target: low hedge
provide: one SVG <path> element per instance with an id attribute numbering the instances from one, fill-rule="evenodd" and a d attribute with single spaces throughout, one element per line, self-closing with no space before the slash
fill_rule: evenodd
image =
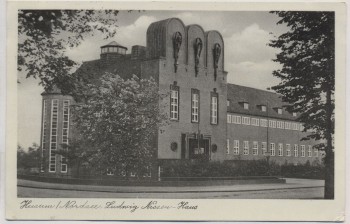
<path id="1" fill-rule="evenodd" d="M 165 161 L 161 164 L 162 170 L 161 176 L 164 177 L 224 177 L 255 176 L 279 176 L 293 178 L 301 178 L 324 179 L 324 167 L 320 165 L 310 165 L 310 163 L 296 165 L 292 164 L 285 164 L 281 165 L 276 163 L 273 161 L 268 162 L 265 160 L 243 160 L 219 162 L 180 160 L 174 160 L 170 161 Z"/>

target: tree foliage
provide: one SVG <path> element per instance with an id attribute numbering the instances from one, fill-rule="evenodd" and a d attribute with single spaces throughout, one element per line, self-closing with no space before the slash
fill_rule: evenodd
<path id="1" fill-rule="evenodd" d="M 88 92 L 84 94 L 87 96 L 85 100 L 75 105 L 72 109 L 73 119 L 76 126 L 83 137 L 83 141 L 88 141 L 90 146 L 96 150 L 90 159 L 91 164 L 99 164 L 100 169 L 106 170 L 107 168 L 114 170 L 121 167 L 127 174 L 133 171 L 138 171 L 139 176 L 144 174 L 141 172 L 151 165 L 156 156 L 157 140 L 156 136 L 160 126 L 165 122 L 165 115 L 160 112 L 158 86 L 152 79 L 148 80 L 144 80 L 134 76 L 126 81 L 117 75 L 106 73 L 98 80 L 100 81 L 88 84 Z"/>
<path id="2" fill-rule="evenodd" d="M 281 79 L 281 83 L 273 87 L 274 90 L 282 95 L 283 100 L 289 103 L 287 110 L 300 113 L 298 120 L 305 124 L 305 130 L 309 130 L 313 131 L 306 137 L 317 140 L 321 140 L 317 147 L 326 152 L 325 162 L 326 170 L 326 177 L 325 198 L 333 198 L 333 185 L 334 165 L 332 141 L 334 132 L 334 101 L 335 79 L 335 55 L 334 12 L 306 12 L 284 11 L 271 12 L 281 17 L 277 24 L 284 24 L 288 26 L 290 30 L 269 43 L 269 46 L 280 49 L 280 51 L 274 61 L 278 62 L 282 65 L 282 69 L 273 71 L 273 75 Z"/>
<path id="3" fill-rule="evenodd" d="M 70 92 L 70 77 L 74 68 L 77 64 L 65 54 L 66 49 L 76 47 L 87 37 L 94 35 L 95 31 L 99 32 L 105 38 L 113 37 L 116 33 L 116 24 L 118 11 L 112 10 L 19 10 L 18 15 L 18 33 L 19 37 L 18 50 L 18 70 L 25 72 L 27 78 L 31 77 L 40 79 L 40 84 L 47 90 L 51 90 L 55 85 L 64 92 Z"/>
<path id="4" fill-rule="evenodd" d="M 40 150 L 39 146 L 35 143 L 33 143 L 31 147 L 28 147 L 28 150 L 24 150 L 19 144 L 17 147 L 17 171 L 20 173 L 30 173 L 33 169 L 37 171 L 39 171 L 40 159 Z"/>

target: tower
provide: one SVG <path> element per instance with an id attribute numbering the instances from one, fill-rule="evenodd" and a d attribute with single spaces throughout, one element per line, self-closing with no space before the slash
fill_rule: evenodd
<path id="1" fill-rule="evenodd" d="M 73 98 L 68 95 L 63 95 L 58 88 L 53 88 L 52 91 L 42 93 L 42 116 L 41 139 L 41 163 L 40 172 L 52 175 L 68 175 L 69 173 L 67 162 L 65 157 L 56 153 L 59 150 L 63 149 L 63 144 L 68 144 L 71 130 L 70 113 L 70 106 L 73 102 Z"/>

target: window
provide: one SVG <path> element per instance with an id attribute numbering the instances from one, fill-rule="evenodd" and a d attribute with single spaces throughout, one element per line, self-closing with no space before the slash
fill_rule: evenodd
<path id="1" fill-rule="evenodd" d="M 261 111 L 264 112 L 266 112 L 266 106 L 264 105 L 261 106 Z"/>
<path id="2" fill-rule="evenodd" d="M 68 144 L 69 128 L 69 120 L 70 112 L 69 105 L 70 107 L 70 102 L 69 100 L 65 100 L 63 103 L 63 118 L 62 135 L 62 143 L 67 144 Z"/>
<path id="3" fill-rule="evenodd" d="M 43 104 L 42 121 L 42 131 L 41 148 L 41 156 L 40 171 L 43 172 L 44 172 L 44 163 L 43 165 L 44 157 L 44 150 L 46 150 L 46 145 L 47 131 L 47 100 L 43 100 Z"/>
<path id="4" fill-rule="evenodd" d="M 275 143 L 270 143 L 270 154 L 271 156 L 275 156 Z"/>
<path id="5" fill-rule="evenodd" d="M 282 112 L 282 108 L 278 108 L 277 110 L 278 114 L 282 114 L 283 110 Z"/>
<path id="6" fill-rule="evenodd" d="M 243 153 L 244 155 L 248 155 L 249 153 L 249 142 L 248 141 L 244 141 L 243 144 Z"/>
<path id="7" fill-rule="evenodd" d="M 260 119 L 260 126 L 265 127 L 267 127 L 267 120 L 265 119 Z"/>
<path id="8" fill-rule="evenodd" d="M 258 155 L 258 142 L 257 141 L 253 141 L 253 155 Z"/>
<path id="9" fill-rule="evenodd" d="M 199 90 L 193 89 L 192 90 L 192 96 L 191 113 L 191 121 L 194 122 L 198 123 L 199 121 Z"/>
<path id="10" fill-rule="evenodd" d="M 68 144 L 69 130 L 69 122 L 70 110 L 69 105 L 70 107 L 70 101 L 68 100 L 64 100 L 63 105 L 63 117 L 62 136 L 62 143 L 64 144 Z M 63 156 L 61 156 L 61 171 L 62 173 L 66 173 L 67 171 L 67 162 L 65 157 Z"/>
<path id="11" fill-rule="evenodd" d="M 67 173 L 67 162 L 65 157 L 63 156 L 61 156 L 61 173 Z"/>
<path id="12" fill-rule="evenodd" d="M 170 104 L 170 119 L 173 120 L 178 120 L 179 118 L 179 87 L 177 86 L 171 85 L 171 89 Z"/>
<path id="13" fill-rule="evenodd" d="M 230 102 L 231 101 L 227 100 L 227 107 L 230 106 Z"/>
<path id="14" fill-rule="evenodd" d="M 241 124 L 241 116 L 232 115 L 232 123 L 239 124 Z"/>
<path id="15" fill-rule="evenodd" d="M 269 127 L 274 128 L 276 128 L 276 121 L 274 120 L 269 120 Z"/>
<path id="16" fill-rule="evenodd" d="M 294 157 L 298 157 L 298 146 L 296 143 L 294 146 Z"/>
<path id="17" fill-rule="evenodd" d="M 299 130 L 298 125 L 298 123 L 292 123 L 292 130 Z"/>
<path id="18" fill-rule="evenodd" d="M 236 155 L 240 154 L 239 153 L 239 140 L 234 140 L 234 152 L 232 152 Z"/>
<path id="19" fill-rule="evenodd" d="M 312 146 L 310 145 L 308 145 L 308 157 L 312 157 Z"/>
<path id="20" fill-rule="evenodd" d="M 301 157 L 305 157 L 305 145 L 301 145 Z"/>
<path id="21" fill-rule="evenodd" d="M 217 124 L 218 122 L 218 98 L 217 93 L 212 93 L 211 96 L 211 124 Z"/>
<path id="22" fill-rule="evenodd" d="M 58 103 L 59 103 L 58 99 L 53 99 L 51 102 L 51 124 L 50 143 L 49 163 L 49 172 L 56 172 L 56 154 L 55 152 L 57 148 L 57 135 L 58 115 Z"/>
<path id="23" fill-rule="evenodd" d="M 232 115 L 228 114 L 227 115 L 227 123 L 231 123 L 232 121 Z"/>
<path id="24" fill-rule="evenodd" d="M 304 131 L 304 125 L 302 124 L 300 124 L 300 131 Z"/>
<path id="25" fill-rule="evenodd" d="M 283 156 L 283 144 L 281 143 L 279 143 L 278 154 L 278 156 Z"/>
<path id="26" fill-rule="evenodd" d="M 285 122 L 285 129 L 291 129 L 291 123 L 289 122 Z"/>
<path id="27" fill-rule="evenodd" d="M 283 126 L 284 122 L 280 121 L 277 121 L 277 128 L 281 128 L 279 129 L 285 128 Z"/>
<path id="28" fill-rule="evenodd" d="M 98 118 L 102 117 L 102 113 L 100 112 L 95 112 L 94 115 L 97 119 Z"/>
<path id="29" fill-rule="evenodd" d="M 251 124 L 254 126 L 259 126 L 259 119 L 255 118 L 251 118 Z"/>
<path id="30" fill-rule="evenodd" d="M 296 111 L 295 113 L 294 111 L 292 114 L 293 117 L 296 117 L 297 115 Z"/>
<path id="31" fill-rule="evenodd" d="M 250 118 L 248 117 L 242 117 L 242 124 L 246 125 L 250 125 Z"/>
<path id="32" fill-rule="evenodd" d="M 244 109 L 248 110 L 249 108 L 249 104 L 245 102 L 243 104 Z"/>
<path id="33" fill-rule="evenodd" d="M 266 146 L 267 145 L 266 142 L 262 142 L 261 149 L 262 147 L 262 154 L 265 155 L 266 155 L 267 151 Z"/>
<path id="34" fill-rule="evenodd" d="M 229 139 L 227 139 L 227 145 L 226 150 L 226 154 L 229 154 L 230 152 L 229 146 L 230 144 Z"/>
<path id="35" fill-rule="evenodd" d="M 286 144 L 286 154 L 287 156 L 291 156 L 291 151 L 290 144 Z"/>
<path id="36" fill-rule="evenodd" d="M 319 155 L 318 149 L 316 149 L 314 150 L 315 156 L 316 157 L 320 156 Z"/>

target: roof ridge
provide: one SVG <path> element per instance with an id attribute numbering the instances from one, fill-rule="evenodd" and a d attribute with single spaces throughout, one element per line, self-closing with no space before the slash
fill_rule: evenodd
<path id="1" fill-rule="evenodd" d="M 268 93 L 277 95 L 282 96 L 281 94 L 274 92 L 273 92 L 266 90 L 252 87 L 241 85 L 236 84 L 232 83 L 227 83 L 228 85 L 232 85 L 245 88 L 248 88 L 260 91 L 266 92 Z"/>

